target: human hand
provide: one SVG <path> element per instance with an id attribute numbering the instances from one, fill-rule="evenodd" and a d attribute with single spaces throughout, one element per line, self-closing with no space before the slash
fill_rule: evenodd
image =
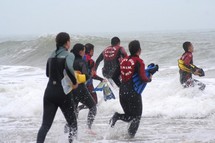
<path id="1" fill-rule="evenodd" d="M 74 89 L 76 89 L 78 87 L 78 83 L 77 83 L 71 87 Z"/>
<path id="2" fill-rule="evenodd" d="M 75 71 L 76 74 L 81 74 L 81 71 Z"/>
<path id="3" fill-rule="evenodd" d="M 152 74 L 150 74 L 150 78 L 152 81 Z"/>
<path id="4" fill-rule="evenodd" d="M 192 74 L 196 75 L 200 75 L 199 69 L 195 69 L 197 70 Z"/>

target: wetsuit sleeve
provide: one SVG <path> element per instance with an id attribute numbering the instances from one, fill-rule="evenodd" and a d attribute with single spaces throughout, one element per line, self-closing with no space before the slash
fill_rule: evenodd
<path id="1" fill-rule="evenodd" d="M 135 64 L 138 64 L 136 65 L 138 73 L 141 78 L 144 82 L 151 82 L 151 79 L 146 76 L 145 68 L 145 64 L 141 61 L 139 61 Z"/>
<path id="2" fill-rule="evenodd" d="M 49 58 L 46 65 L 46 76 L 49 77 Z"/>
<path id="3" fill-rule="evenodd" d="M 94 77 L 93 75 L 93 79 L 101 81 L 105 80 L 104 79 L 97 75 L 95 75 Z"/>
<path id="4" fill-rule="evenodd" d="M 100 63 L 104 58 L 103 55 L 103 51 L 99 56 L 96 61 L 95 70 L 96 71 Z"/>
<path id="5" fill-rule="evenodd" d="M 95 70 L 95 66 L 96 66 L 94 61 L 91 59 L 89 63 L 92 75 L 92 78 L 96 80 L 103 81 L 104 79 L 97 75 Z"/>
<path id="6" fill-rule="evenodd" d="M 90 79 L 91 77 L 89 74 L 86 62 L 81 62 L 81 73 L 86 75 L 86 80 Z"/>
<path id="7" fill-rule="evenodd" d="M 72 53 L 68 53 L 70 54 L 66 57 L 66 66 L 65 64 L 66 67 L 65 68 L 68 75 L 74 85 L 77 84 L 77 80 L 76 80 L 73 67 L 74 59 L 74 55 Z"/>
<path id="8" fill-rule="evenodd" d="M 96 80 L 103 81 L 104 79 L 96 74 L 96 72 L 93 67 L 92 71 L 93 75 L 92 74 L 92 78 Z"/>
<path id="9" fill-rule="evenodd" d="M 127 55 L 127 53 L 123 47 L 121 47 L 120 50 L 121 55 L 124 59 Z"/>

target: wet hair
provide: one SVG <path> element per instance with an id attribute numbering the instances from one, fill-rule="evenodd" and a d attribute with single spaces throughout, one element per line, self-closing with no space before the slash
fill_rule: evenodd
<path id="1" fill-rule="evenodd" d="M 85 46 L 85 53 L 88 54 L 89 54 L 91 50 L 94 50 L 94 45 L 90 43 L 87 43 Z"/>
<path id="2" fill-rule="evenodd" d="M 79 52 L 84 50 L 84 48 L 85 48 L 83 44 L 78 43 L 76 44 L 75 44 L 70 52 L 71 52 L 76 56 L 80 56 Z"/>
<path id="3" fill-rule="evenodd" d="M 134 40 L 130 42 L 128 48 L 129 46 L 129 51 L 131 55 L 135 55 L 141 48 L 140 46 L 140 42 L 138 40 Z"/>
<path id="4" fill-rule="evenodd" d="M 59 35 L 58 33 L 55 39 L 56 43 L 56 49 L 57 47 L 56 51 L 57 50 L 61 47 L 65 45 L 67 42 L 68 41 L 70 40 L 70 37 L 68 33 L 64 32 L 60 32 Z"/>
<path id="5" fill-rule="evenodd" d="M 187 41 L 183 43 L 183 48 L 185 52 L 188 52 L 189 48 L 192 44 L 193 43 Z"/>
<path id="6" fill-rule="evenodd" d="M 119 42 L 120 44 L 120 39 L 117 37 L 113 37 L 111 40 L 111 45 L 114 46 L 116 46 Z"/>

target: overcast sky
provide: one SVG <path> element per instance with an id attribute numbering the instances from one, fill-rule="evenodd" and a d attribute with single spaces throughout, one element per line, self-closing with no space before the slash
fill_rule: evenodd
<path id="1" fill-rule="evenodd" d="M 40 34 L 56 33 L 60 31 L 64 31 L 72 33 L 88 33 L 121 32 L 151 31 L 168 31 L 191 30 L 206 30 L 215 29 L 215 0 L 0 0 L 0 35 L 7 35 Z"/>

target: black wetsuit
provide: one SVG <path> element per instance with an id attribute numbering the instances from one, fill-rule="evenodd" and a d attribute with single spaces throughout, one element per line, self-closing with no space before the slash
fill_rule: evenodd
<path id="1" fill-rule="evenodd" d="M 104 60 L 104 67 L 102 68 L 102 72 L 103 76 L 109 79 L 111 78 L 115 83 L 118 87 L 119 87 L 121 83 L 120 80 L 120 62 L 121 58 L 123 58 L 127 56 L 127 54 L 123 47 L 117 46 L 109 46 L 100 54 L 96 61 L 96 64 L 95 69 L 96 71 L 101 61 Z"/>
<path id="2" fill-rule="evenodd" d="M 68 75 L 73 83 L 74 84 L 76 84 L 76 78 L 74 77 L 74 73 L 73 68 L 67 68 L 72 66 L 74 59 L 74 55 L 68 52 L 67 52 L 65 48 L 62 47 L 58 50 L 53 52 L 47 63 L 46 74 L 49 79 L 46 90 L 45 91 L 43 102 L 43 118 L 42 125 L 38 133 L 37 139 L 37 143 L 43 143 L 45 140 L 46 135 L 49 130 L 51 126 L 58 108 L 59 106 L 66 120 L 69 127 L 69 142 L 72 143 L 73 139 L 77 132 L 77 123 L 74 105 L 74 102 L 72 96 L 73 96 L 71 92 L 67 95 L 64 93 L 63 88 L 61 84 L 61 80 L 62 80 L 64 75 L 63 74 L 64 69 L 66 70 Z"/>
<path id="3" fill-rule="evenodd" d="M 127 122 L 131 122 L 130 126 L 129 127 L 128 132 L 130 136 L 131 137 L 135 136 L 136 132 L 138 129 L 142 113 L 142 99 L 141 95 L 138 94 L 133 88 L 133 81 L 131 81 L 124 83 L 123 81 L 121 85 L 120 86 L 120 103 L 123 109 L 124 113 L 125 114 L 118 114 L 118 119 Z"/>
<path id="4" fill-rule="evenodd" d="M 90 94 L 85 84 L 86 83 L 82 83 L 80 84 L 79 84 L 77 89 L 73 90 L 75 106 L 77 107 L 79 103 L 80 102 L 87 106 L 89 109 L 88 117 L 87 120 L 87 124 L 90 129 L 91 129 L 92 124 L 95 118 L 97 110 L 95 101 L 94 100 Z M 81 57 L 81 56 L 77 55 L 75 57 L 74 65 L 73 63 L 74 70 L 79 71 L 83 74 L 85 74 L 87 80 L 91 78 L 90 77 L 88 70 L 86 61 Z"/>

